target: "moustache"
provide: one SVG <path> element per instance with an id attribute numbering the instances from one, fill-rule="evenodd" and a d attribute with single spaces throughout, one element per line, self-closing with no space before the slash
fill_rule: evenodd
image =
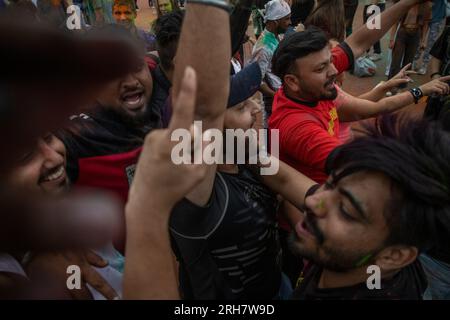
<path id="1" fill-rule="evenodd" d="M 334 76 L 334 77 L 330 79 L 330 80 L 326 82 L 324 86 L 325 88 L 329 86 L 331 84 L 335 83 L 335 82 L 337 78 L 337 77 Z"/>
<path id="2" fill-rule="evenodd" d="M 137 86 L 129 87 L 128 87 L 122 90 L 120 94 L 120 98 L 125 98 L 130 95 L 137 94 L 142 94 L 145 92 L 145 88 L 141 85 L 135 85 Z"/>
<path id="3" fill-rule="evenodd" d="M 136 91 L 144 91 L 144 87 L 141 85 L 132 85 L 134 86 L 129 86 L 122 90 L 122 94 L 123 94 Z"/>

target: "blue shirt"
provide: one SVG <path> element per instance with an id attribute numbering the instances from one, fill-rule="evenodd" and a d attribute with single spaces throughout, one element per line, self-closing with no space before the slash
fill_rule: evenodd
<path id="1" fill-rule="evenodd" d="M 432 13 L 432 18 L 431 23 L 441 22 L 446 16 L 446 0 L 433 0 Z"/>

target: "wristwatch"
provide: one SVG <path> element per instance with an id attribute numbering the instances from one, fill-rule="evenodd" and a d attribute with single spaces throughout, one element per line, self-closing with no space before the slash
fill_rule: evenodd
<path id="1" fill-rule="evenodd" d="M 414 99 L 416 105 L 417 103 L 418 105 L 418 101 L 423 97 L 423 93 L 421 89 L 417 87 L 409 90 L 409 91 L 412 95 Z"/>

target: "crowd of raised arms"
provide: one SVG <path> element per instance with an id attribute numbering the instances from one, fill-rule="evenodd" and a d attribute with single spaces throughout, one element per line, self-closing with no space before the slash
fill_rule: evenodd
<path id="1" fill-rule="evenodd" d="M 85 299 L 288 300 L 365 299 L 408 300 L 450 299 L 450 23 L 450 4 L 445 0 L 354 1 L 332 0 L 157 0 L 148 2 L 132 0 L 0 0 L 0 146 L 3 150 L 0 165 L 0 299 Z M 366 92 L 351 89 L 354 83 L 372 80 L 357 78 L 364 72 L 373 74 L 375 65 L 387 78 Z"/>

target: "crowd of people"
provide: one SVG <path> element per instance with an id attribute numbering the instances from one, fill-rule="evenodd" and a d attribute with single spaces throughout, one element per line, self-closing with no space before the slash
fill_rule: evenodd
<path id="1" fill-rule="evenodd" d="M 358 1 L 332 0 L 191 0 L 184 3 L 171 0 L 148 2 L 156 7 L 157 18 L 146 31 L 135 24 L 138 6 L 134 0 L 68 1 L 0 0 L 0 64 L 5 77 L 0 80 L 1 147 L 9 151 L 0 162 L 0 219 L 0 297 L 7 299 L 256 299 L 275 300 L 378 299 L 395 300 L 450 299 L 450 61 L 448 0 L 360 1 L 366 23 L 374 6 L 379 7 L 380 28 L 352 27 Z M 345 72 L 352 72 L 361 56 L 376 62 L 385 58 L 380 40 L 390 33 L 388 79 L 358 97 L 344 90 Z M 194 160 L 196 154 L 215 146 L 218 136 L 228 140 L 228 131 L 248 132 L 257 127 L 278 133 L 270 139 L 245 137 L 245 161 L 238 161 L 238 140 L 222 141 L 214 156 L 228 161 L 173 161 L 178 145 L 174 138 L 181 129 L 191 133 L 184 159 Z M 67 30 L 68 6 L 80 8 L 81 30 Z M 396 112 L 424 101 L 423 115 Z M 375 288 L 368 283 L 372 266 L 380 272 Z M 69 285 L 72 271 L 80 270 L 79 285 Z M 428 78 L 420 85 L 412 85 L 412 73 Z M 263 168 L 276 163 L 278 170 L 273 174 L 261 174 Z M 250 162 L 254 150 L 266 161 Z M 251 52 L 244 52 L 251 39 L 255 39 Z"/>

